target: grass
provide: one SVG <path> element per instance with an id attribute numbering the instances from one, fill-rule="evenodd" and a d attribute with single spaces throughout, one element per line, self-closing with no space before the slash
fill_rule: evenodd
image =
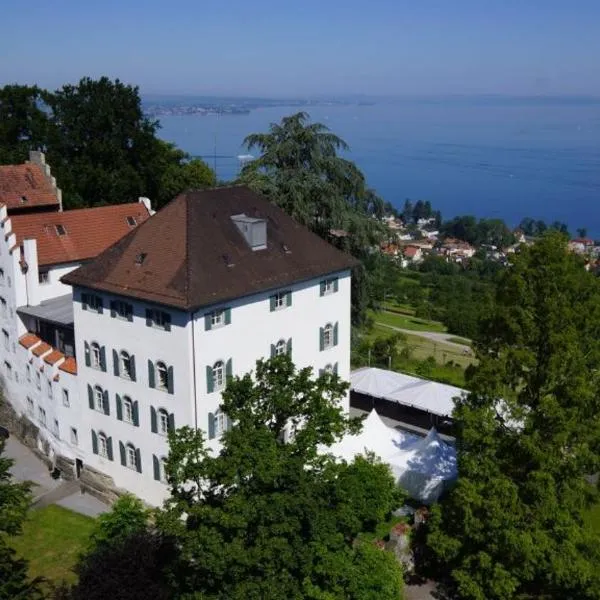
<path id="1" fill-rule="evenodd" d="M 371 311 L 370 314 L 376 323 L 381 323 L 395 327 L 415 331 L 446 332 L 446 327 L 440 322 L 423 319 L 408 315 L 389 311 L 381 311 L 375 312 Z"/>
<path id="2" fill-rule="evenodd" d="M 19 556 L 29 561 L 29 572 L 32 577 L 40 576 L 57 583 L 63 580 L 71 583 L 75 581 L 76 577 L 72 570 L 77 560 L 78 556 L 84 549 L 87 544 L 94 525 L 94 519 L 55 505 L 30 511 L 28 518 L 24 524 L 22 535 L 11 539 L 11 544 Z"/>

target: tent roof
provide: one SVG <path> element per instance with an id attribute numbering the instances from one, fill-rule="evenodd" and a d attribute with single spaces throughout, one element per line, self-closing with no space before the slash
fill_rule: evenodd
<path id="1" fill-rule="evenodd" d="M 377 368 L 365 367 L 351 373 L 351 390 L 360 393 L 384 399 L 420 409 L 441 416 L 451 416 L 454 406 L 454 398 L 462 395 L 466 390 L 452 386 L 435 382 L 404 374 Z"/>

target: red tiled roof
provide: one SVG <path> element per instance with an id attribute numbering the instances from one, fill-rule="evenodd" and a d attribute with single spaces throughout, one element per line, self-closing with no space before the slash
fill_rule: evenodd
<path id="1" fill-rule="evenodd" d="M 53 365 L 60 360 L 64 358 L 64 354 L 59 351 L 55 349 L 51 352 L 51 353 L 44 357 L 44 361 L 49 365 Z"/>
<path id="2" fill-rule="evenodd" d="M 44 342 L 41 343 L 32 350 L 32 352 L 35 356 L 39 357 L 47 352 L 52 350 L 52 347 L 48 344 Z"/>
<path id="3" fill-rule="evenodd" d="M 126 217 L 133 217 L 137 225 L 147 220 L 150 215 L 144 204 L 136 202 L 124 204 L 56 212 L 16 215 L 11 217 L 12 229 L 17 237 L 17 243 L 21 244 L 23 240 L 33 238 L 37 239 L 38 262 L 40 266 L 71 262 L 77 262 L 93 258 L 105 250 L 133 229 Z M 59 235 L 56 226 L 62 226 L 65 234 Z"/>
<path id="4" fill-rule="evenodd" d="M 8 210 L 19 208 L 47 206 L 56 205 L 58 209 L 58 200 L 56 191 L 40 167 L 36 164 L 27 163 L 19 165 L 0 165 L 0 203 L 7 205 Z"/>
<path id="5" fill-rule="evenodd" d="M 404 256 L 411 258 L 415 257 L 420 249 L 420 248 L 413 246 L 406 246 L 404 250 Z"/>
<path id="6" fill-rule="evenodd" d="M 19 342 L 24 348 L 28 349 L 35 345 L 41 341 L 37 336 L 31 333 L 26 333 L 19 338 Z"/>
<path id="7" fill-rule="evenodd" d="M 77 365 L 76 360 L 72 357 L 67 357 L 65 361 L 58 367 L 58 369 L 73 375 L 77 375 Z"/>

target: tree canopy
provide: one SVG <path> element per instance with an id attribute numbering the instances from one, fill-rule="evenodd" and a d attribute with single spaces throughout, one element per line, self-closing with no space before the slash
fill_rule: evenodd
<path id="1" fill-rule="evenodd" d="M 387 598 L 396 600 L 401 593 L 401 573 L 392 555 L 366 547 L 357 540 L 361 532 L 371 530 L 402 501 L 388 467 L 371 459 L 361 459 L 347 465 L 317 451 L 322 444 L 327 445 L 359 425 L 342 414 L 339 404 L 348 387 L 333 374 L 324 374 L 315 380 L 309 368 L 297 371 L 286 355 L 257 363 L 255 377 L 248 375 L 230 381 L 224 394 L 221 409 L 232 425 L 222 436 L 223 450 L 216 456 L 209 451 L 201 431 L 184 427 L 171 435 L 167 472 L 172 495 L 156 518 L 159 529 L 176 539 L 181 553 L 173 574 L 179 594 L 194 593 L 205 599 L 272 599 Z"/>
<path id="2" fill-rule="evenodd" d="M 585 478 L 600 468 L 600 382 L 597 369 L 600 359 L 600 291 L 598 279 L 584 270 L 582 260 L 567 251 L 565 236 L 550 232 L 534 245 L 514 256 L 511 266 L 501 274 L 491 315 L 484 321 L 476 346 L 478 365 L 468 373 L 471 394 L 457 403 L 456 412 L 459 477 L 456 486 L 432 513 L 428 543 L 439 564 L 441 573 L 450 574 L 450 585 L 457 597 L 472 600 L 519 598 L 599 598 L 600 540 L 583 524 L 582 513 L 596 497 L 596 490 Z"/>

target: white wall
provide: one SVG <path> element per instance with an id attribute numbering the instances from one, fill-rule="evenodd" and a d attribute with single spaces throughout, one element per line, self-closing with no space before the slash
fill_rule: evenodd
<path id="1" fill-rule="evenodd" d="M 48 282 L 41 284 L 37 282 L 39 303 L 49 299 L 71 294 L 72 290 L 71 286 L 64 284 L 60 281 L 60 278 L 79 267 L 81 263 L 67 263 L 53 266 L 48 269 Z M 43 267 L 41 270 L 45 270 Z"/>

